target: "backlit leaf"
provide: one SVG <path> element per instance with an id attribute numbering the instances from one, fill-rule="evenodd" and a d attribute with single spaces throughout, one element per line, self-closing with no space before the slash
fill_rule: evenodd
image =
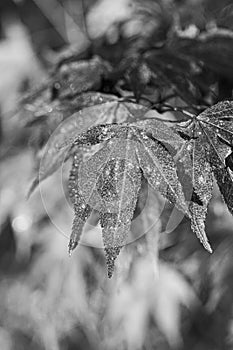
<path id="1" fill-rule="evenodd" d="M 74 218 L 72 228 L 69 244 L 69 255 L 79 243 L 80 237 L 82 233 L 83 227 L 87 219 L 91 213 L 91 209 L 89 205 L 85 203 L 85 201 L 80 190 L 78 186 L 78 171 L 82 161 L 82 153 L 77 153 L 79 154 L 74 155 L 72 168 L 70 173 L 69 182 L 69 195 L 73 205 L 75 214 L 74 213 Z"/>
<path id="2" fill-rule="evenodd" d="M 109 278 L 111 277 L 114 267 L 114 262 L 120 251 L 121 247 L 125 245 L 131 222 L 136 204 L 138 192 L 140 188 L 141 180 L 141 174 L 137 161 L 135 151 L 135 143 L 130 137 L 130 128 L 125 134 L 125 138 L 120 137 L 107 141 L 102 149 L 98 151 L 85 162 L 81 164 L 78 173 L 78 177 L 73 181 L 76 181 L 77 195 L 80 195 L 84 202 L 83 205 L 84 211 L 86 207 L 97 210 L 100 214 L 100 221 L 103 231 L 103 239 L 107 262 Z M 80 219 L 83 223 L 83 218 L 82 213 L 79 221 L 77 217 L 77 210 L 75 210 L 76 219 L 73 228 L 77 227 L 78 233 L 72 232 L 72 237 L 80 237 Z M 70 243 L 70 247 L 76 247 Z"/>
<path id="3" fill-rule="evenodd" d="M 208 239 L 205 232 L 205 221 L 207 212 L 207 208 L 210 200 L 212 196 L 213 184 L 213 178 L 211 169 L 210 165 L 207 160 L 205 149 L 201 146 L 197 140 L 186 141 L 186 150 L 190 153 L 191 157 L 192 165 L 192 184 L 195 195 L 196 193 L 199 199 L 192 197 L 190 202 L 191 222 L 191 226 L 192 230 L 196 235 L 207 251 L 212 252 L 212 250 L 208 242 Z"/>
<path id="4" fill-rule="evenodd" d="M 181 210 L 188 215 L 188 208 L 182 189 L 181 185 L 178 178 L 176 170 L 176 166 L 172 157 L 165 147 L 157 141 L 150 140 L 147 136 L 142 133 L 138 133 L 139 142 L 137 146 L 137 152 L 139 163 L 144 175 L 153 189 L 158 191 L 173 204 L 177 205 L 177 208 Z"/>
<path id="5" fill-rule="evenodd" d="M 115 98 L 110 95 L 109 97 L 109 101 L 102 104 L 95 105 L 84 109 L 74 114 L 63 122 L 50 137 L 45 147 L 41 160 L 39 172 L 38 176 L 34 181 L 30 191 L 31 194 L 40 181 L 42 181 L 57 170 L 61 165 L 69 156 L 70 145 L 71 145 L 78 135 L 94 125 L 103 124 L 120 123 L 133 121 L 139 118 L 143 118 L 147 112 L 147 108 L 137 104 L 125 102 L 118 102 Z"/>
<path id="6" fill-rule="evenodd" d="M 103 147 L 91 156 L 85 162 L 81 163 L 76 181 L 77 191 L 84 202 L 83 207 L 85 210 L 86 206 L 98 211 L 101 224 L 109 277 L 111 277 L 114 267 L 114 262 L 121 249 L 125 244 L 133 217 L 141 184 L 141 170 L 152 188 L 158 191 L 166 198 L 184 212 L 185 215 L 190 216 L 189 208 L 176 172 L 176 166 L 170 153 L 160 142 L 155 139 L 151 139 L 138 128 L 134 125 L 102 125 L 94 127 L 79 135 L 74 141 L 74 145 L 78 146 L 87 144 L 92 145 L 103 142 Z M 78 231 L 77 236 L 72 230 L 72 237 L 80 237 L 80 221 L 76 216 L 74 228 L 76 225 Z M 171 129 L 170 134 L 175 133 Z"/>

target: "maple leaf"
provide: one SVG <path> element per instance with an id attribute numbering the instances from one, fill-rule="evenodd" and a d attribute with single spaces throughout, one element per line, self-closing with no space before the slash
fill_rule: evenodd
<path id="1" fill-rule="evenodd" d="M 69 246 L 69 253 L 77 246 L 86 221 L 93 210 L 99 212 L 99 221 L 102 228 L 102 232 L 109 277 L 111 277 L 114 269 L 114 262 L 121 249 L 126 243 L 137 202 L 137 198 L 141 187 L 141 181 L 144 177 L 153 189 L 159 192 L 187 216 L 191 221 L 191 228 L 208 252 L 212 251 L 205 232 L 205 220 L 209 202 L 211 198 L 213 185 L 213 172 L 229 210 L 233 213 L 233 199 L 232 174 L 227 165 L 231 165 L 229 152 L 232 152 L 233 119 L 232 114 L 232 102 L 226 101 L 209 108 L 198 116 L 187 121 L 179 123 L 176 128 L 168 127 L 164 122 L 150 116 L 146 107 L 130 102 L 124 102 L 111 95 L 89 93 L 78 95 L 73 101 L 73 105 L 80 110 L 67 119 L 57 128 L 45 147 L 38 176 L 33 183 L 32 191 L 36 185 L 54 172 L 69 157 L 73 154 L 74 158 L 69 181 L 69 192 L 75 214 Z M 54 106 L 50 111 L 47 107 L 48 118 L 54 119 L 53 114 L 59 104 L 55 99 L 50 106 Z M 101 148 L 97 148 L 91 151 L 92 147 L 101 144 Z M 43 105 L 39 99 L 38 105 Z"/>
<path id="2" fill-rule="evenodd" d="M 229 210 L 233 215 L 233 180 L 231 171 L 227 166 L 226 160 L 232 150 L 231 146 L 233 145 L 233 101 L 223 101 L 201 113 L 199 119 L 202 124 L 202 130 L 204 138 L 209 145 L 209 154 L 208 159 L 219 187 L 220 191 Z M 221 140 L 227 140 L 226 144 Z"/>
<path id="3" fill-rule="evenodd" d="M 71 193 L 76 193 L 78 203 L 83 207 L 78 212 L 75 208 L 75 215 L 79 217 L 75 218 L 69 246 L 70 253 L 76 246 L 82 233 L 83 221 L 83 212 L 86 212 L 87 205 L 99 212 L 109 276 L 111 278 L 114 267 L 114 262 L 121 249 L 125 244 L 130 227 L 137 201 L 138 194 L 141 186 L 141 171 L 148 181 L 152 188 L 158 191 L 166 198 L 180 209 L 187 215 L 189 215 L 189 209 L 176 173 L 176 167 L 172 157 L 166 148 L 158 140 L 152 140 L 139 128 L 134 125 L 110 125 L 96 126 L 78 136 L 73 144 L 77 146 L 104 142 L 104 146 L 86 161 L 80 164 L 79 171 L 76 181 L 73 176 L 75 170 L 72 170 L 72 182 L 70 185 Z"/>
<path id="4" fill-rule="evenodd" d="M 70 146 L 77 136 L 92 126 L 100 124 L 106 124 L 127 122 L 134 121 L 139 118 L 139 119 L 144 117 L 148 110 L 148 109 L 141 105 L 128 102 L 121 102 L 111 95 L 107 95 L 101 96 L 100 95 L 94 100 L 100 104 L 85 108 L 71 116 L 62 123 L 58 127 L 49 139 L 44 149 L 40 164 L 39 173 L 33 182 L 28 194 L 31 194 L 38 184 L 56 171 L 61 165 L 70 155 Z"/>
<path id="5" fill-rule="evenodd" d="M 196 233 L 198 237 L 206 249 L 211 252 L 212 250 L 209 244 L 205 233 L 204 226 L 208 203 L 210 202 L 213 186 L 212 172 L 217 181 L 221 193 L 231 213 L 233 213 L 233 199 L 232 201 L 233 187 L 232 176 L 225 162 L 233 143 L 233 122 L 233 107 L 232 102 L 224 101 L 206 110 L 198 116 L 189 121 L 180 124 L 176 129 L 186 140 L 185 145 L 182 149 L 180 156 L 190 153 L 192 161 L 191 168 L 186 166 L 186 171 L 192 179 L 191 183 L 198 198 L 192 198 L 190 205 L 192 230 Z M 227 140 L 227 143 L 221 141 L 222 137 Z"/>

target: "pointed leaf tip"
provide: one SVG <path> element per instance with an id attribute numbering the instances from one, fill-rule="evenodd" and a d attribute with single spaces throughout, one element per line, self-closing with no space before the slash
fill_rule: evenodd
<path id="1" fill-rule="evenodd" d="M 213 252 L 213 251 L 210 244 L 208 243 L 210 242 L 206 242 L 202 243 L 204 247 L 208 252 L 212 254 Z"/>
<path id="2" fill-rule="evenodd" d="M 202 221 L 206 218 L 200 217 L 201 218 L 196 217 L 197 212 L 195 211 L 196 210 L 192 211 L 193 218 L 191 220 L 191 228 L 192 230 L 196 235 L 199 240 L 203 246 L 209 253 L 213 253 L 213 251 L 209 242 L 208 241 L 207 235 L 206 235 L 204 227 L 201 227 L 205 225 L 204 224 Z"/>
<path id="3" fill-rule="evenodd" d="M 39 184 L 39 179 L 37 176 L 33 181 L 30 187 L 26 196 L 26 199 L 29 200 L 32 194 L 36 188 Z"/>
<path id="4" fill-rule="evenodd" d="M 115 261 L 120 252 L 121 247 L 112 247 L 110 248 L 105 248 L 106 264 L 107 264 L 108 278 L 111 278 L 113 274 L 115 265 Z"/>
<path id="5" fill-rule="evenodd" d="M 73 250 L 77 247 L 78 243 L 76 240 L 72 239 L 70 239 L 68 246 L 68 253 L 70 257 L 71 257 Z"/>

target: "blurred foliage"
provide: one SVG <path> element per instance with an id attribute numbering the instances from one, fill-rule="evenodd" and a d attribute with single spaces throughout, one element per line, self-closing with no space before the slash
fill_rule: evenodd
<path id="1" fill-rule="evenodd" d="M 67 166 L 52 177 L 47 179 L 29 201 L 25 199 L 34 168 L 38 169 L 41 156 L 40 150 L 60 122 L 86 103 L 86 95 L 67 96 L 66 84 L 61 91 L 66 92 L 61 103 L 58 98 L 59 90 L 48 78 L 48 69 L 53 78 L 73 61 L 90 59 L 96 56 L 111 63 L 111 80 L 96 77 L 95 84 L 85 90 L 99 90 L 105 96 L 112 93 L 124 98 L 133 92 L 135 99 L 140 99 L 145 91 L 156 102 L 167 101 L 171 105 L 190 105 L 193 112 L 198 112 L 220 100 L 232 97 L 233 77 L 232 1 L 203 0 L 115 1 L 110 0 L 86 1 L 65 0 L 59 1 L 1 0 L 0 7 L 1 24 L 0 61 L 0 167 L 1 234 L 0 239 L 0 349 L 9 350 L 137 349 L 222 350 L 233 349 L 232 284 L 233 267 L 232 252 L 233 243 L 232 220 L 215 188 L 207 220 L 207 232 L 215 252 L 211 255 L 205 252 L 192 234 L 188 223 L 184 220 L 172 230 L 180 215 L 156 193 L 147 196 L 147 182 L 141 195 L 142 208 L 136 207 L 139 213 L 147 205 L 147 215 L 139 215 L 133 223 L 132 231 L 139 239 L 124 248 L 116 264 L 116 271 L 111 281 L 107 279 L 103 251 L 100 247 L 100 226 L 95 227 L 96 216 L 91 217 L 85 228 L 85 240 L 69 260 L 66 249 L 72 218 L 72 211 L 63 193 L 67 183 Z M 138 52 L 148 52 L 147 61 L 153 74 L 149 74 L 144 64 L 138 70 Z M 169 110 L 162 115 L 166 118 L 182 118 L 181 114 Z M 16 102 L 26 90 L 37 92 L 23 98 L 23 105 Z M 140 233 L 145 227 L 151 227 L 146 235 L 140 238 Z M 37 88 L 42 82 L 48 89 L 40 93 Z M 87 92 L 89 104 L 92 99 L 91 92 Z M 156 215 L 158 219 L 155 226 L 151 226 Z M 158 112 L 163 112 L 158 103 Z"/>

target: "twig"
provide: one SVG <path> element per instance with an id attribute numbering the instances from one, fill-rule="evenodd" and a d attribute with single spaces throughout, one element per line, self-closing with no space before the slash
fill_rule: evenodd
<path id="1" fill-rule="evenodd" d="M 92 40 L 89 33 L 86 19 L 85 1 L 86 0 L 81 0 L 82 11 L 83 17 L 83 24 L 84 30 L 88 40 L 91 42 L 92 42 Z"/>

